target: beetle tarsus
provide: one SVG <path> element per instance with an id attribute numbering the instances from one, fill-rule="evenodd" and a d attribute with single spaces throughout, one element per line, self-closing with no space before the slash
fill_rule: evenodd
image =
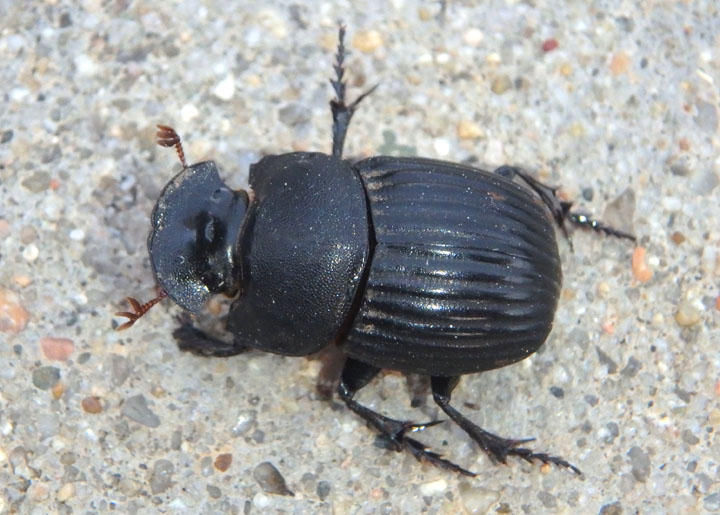
<path id="1" fill-rule="evenodd" d="M 333 119 L 333 134 L 332 155 L 336 157 L 341 158 L 346 135 L 350 121 L 359 103 L 377 88 L 377 84 L 373 86 L 356 98 L 349 106 L 346 102 L 346 85 L 344 81 L 344 63 L 346 52 L 344 44 L 345 28 L 344 24 L 339 24 L 338 43 L 338 47 L 336 57 L 336 61 L 333 66 L 336 76 L 334 79 L 329 80 L 335 92 L 336 98 L 330 101 L 331 110 Z"/>
<path id="2" fill-rule="evenodd" d="M 173 335 L 180 350 L 189 352 L 195 355 L 206 357 L 227 357 L 236 355 L 246 351 L 249 348 L 235 341 L 229 343 L 209 335 L 203 331 L 194 327 L 188 320 L 181 319 L 181 325 L 173 331 Z"/>
<path id="3" fill-rule="evenodd" d="M 562 458 L 543 453 L 534 452 L 530 449 L 518 446 L 534 440 L 534 438 L 522 439 L 505 439 L 484 430 L 465 417 L 450 405 L 451 392 L 459 381 L 459 377 L 431 377 L 431 386 L 434 400 L 443 411 L 467 433 L 486 453 L 492 461 L 506 464 L 508 456 L 517 456 L 531 463 L 536 460 L 549 464 L 554 464 L 571 470 L 577 474 L 582 474 L 579 469 Z"/>
<path id="4" fill-rule="evenodd" d="M 555 221 L 572 247 L 565 221 L 577 226 L 620 238 L 628 239 L 634 242 L 636 238 L 631 234 L 614 228 L 598 220 L 591 218 L 588 214 L 571 211 L 572 202 L 560 200 L 557 196 L 558 188 L 545 185 L 517 167 L 505 165 L 496 169 L 494 172 L 509 179 L 519 176 L 538 195 L 551 212 Z"/>
<path id="5" fill-rule="evenodd" d="M 372 378 L 376 376 L 380 369 L 364 363 L 348 358 L 343 369 L 340 383 L 338 387 L 338 394 L 348 407 L 376 429 L 391 445 L 394 450 L 398 451 L 407 450 L 419 461 L 426 461 L 436 466 L 468 476 L 473 477 L 477 475 L 446 459 L 442 458 L 440 454 L 432 451 L 421 442 L 407 436 L 408 432 L 417 432 L 442 422 L 440 419 L 421 424 L 413 422 L 395 420 L 380 414 L 356 402 L 353 398 L 357 391 L 368 384 Z"/>
<path id="6" fill-rule="evenodd" d="M 165 147 L 174 147 L 183 168 L 187 168 L 187 163 L 181 141 L 181 138 L 173 128 L 168 126 L 158 124 L 157 127 L 158 130 L 156 134 L 158 145 Z"/>

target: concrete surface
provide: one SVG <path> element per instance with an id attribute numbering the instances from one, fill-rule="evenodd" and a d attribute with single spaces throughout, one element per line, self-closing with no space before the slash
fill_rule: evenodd
<path id="1" fill-rule="evenodd" d="M 675 513 L 720 512 L 720 355 L 718 348 L 720 245 L 718 90 L 720 83 L 720 11 L 715 0 L 634 2 L 627 0 L 558 3 L 545 1 L 435 2 L 402 1 L 305 4 L 301 2 L 128 2 L 0 1 L 0 329 L 0 513 L 245 513 L 250 512 L 387 513 Z M 584 476 L 512 460 L 508 466 L 496 466 L 457 428 L 444 423 L 419 437 L 479 476 L 463 478 L 382 448 L 370 429 L 336 401 L 323 400 L 332 359 L 287 358 L 253 352 L 230 359 L 207 360 L 179 353 L 170 335 L 179 309 L 164 302 L 126 333 L 112 330 L 125 295 L 148 299 L 154 292 L 145 243 L 154 198 L 179 166 L 172 151 L 154 145 L 154 124 L 172 124 L 183 136 L 190 161 L 214 158 L 235 187 L 245 185 L 248 165 L 264 154 L 299 149 L 330 149 L 329 80 L 338 17 L 348 24 L 350 96 L 379 81 L 382 86 L 361 106 L 348 135 L 347 154 L 360 157 L 380 153 L 414 154 L 487 166 L 514 163 L 559 186 L 584 209 L 636 233 L 647 255 L 631 266 L 632 243 L 575 230 L 573 251 L 561 241 L 565 280 L 554 329 L 543 350 L 521 364 L 464 378 L 455 395 L 455 405 L 484 427 L 507 437 L 536 436 L 535 448 L 563 455 L 583 470 Z M 438 416 L 438 409 L 424 395 L 418 409 L 409 406 L 423 386 L 394 373 L 383 375 L 359 399 L 393 416 L 422 420 Z"/>

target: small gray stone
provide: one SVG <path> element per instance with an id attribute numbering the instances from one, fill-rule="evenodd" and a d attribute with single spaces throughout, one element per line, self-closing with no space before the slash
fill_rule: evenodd
<path id="1" fill-rule="evenodd" d="M 209 496 L 214 499 L 219 499 L 222 495 L 221 489 L 213 485 L 207 485 L 206 488 Z"/>
<path id="2" fill-rule="evenodd" d="M 620 501 L 615 502 L 606 504 L 602 506 L 599 512 L 599 515 L 622 515 L 622 507 Z"/>
<path id="3" fill-rule="evenodd" d="M 27 189 L 34 193 L 38 193 L 44 191 L 48 188 L 51 178 L 49 173 L 44 171 L 37 171 L 32 174 L 26 178 L 21 181 L 21 185 Z"/>
<path id="4" fill-rule="evenodd" d="M 318 496 L 321 500 L 325 500 L 329 494 L 331 489 L 331 486 L 329 482 L 322 480 L 317 483 L 316 492 Z"/>
<path id="5" fill-rule="evenodd" d="M 284 478 L 271 462 L 263 462 L 256 467 L 253 472 L 253 476 L 263 490 L 264 492 L 274 494 L 288 496 L 294 496 L 294 493 L 287 488 Z"/>
<path id="6" fill-rule="evenodd" d="M 5 130 L 0 133 L 0 144 L 9 142 L 13 139 L 14 131 L 9 129 Z"/>
<path id="7" fill-rule="evenodd" d="M 155 495 L 162 493 L 172 486 L 172 475 L 174 472 L 174 465 L 168 460 L 164 459 L 160 459 L 155 462 L 150 480 L 151 491 Z"/>
<path id="8" fill-rule="evenodd" d="M 632 222 L 634 215 L 636 203 L 636 197 L 633 188 L 628 188 L 606 206 L 602 219 L 606 223 L 611 226 L 617 228 L 626 232 L 633 233 Z"/>
<path id="9" fill-rule="evenodd" d="M 311 114 L 309 109 L 296 103 L 292 103 L 279 110 L 278 115 L 279 121 L 286 125 L 293 127 L 304 123 L 308 123 L 311 119 Z"/>
<path id="10" fill-rule="evenodd" d="M 695 121 L 701 129 L 710 134 L 714 133 L 718 125 L 718 116 L 716 107 L 711 103 L 704 101 L 700 101 L 696 103 L 697 114 L 694 119 Z"/>
<path id="11" fill-rule="evenodd" d="M 648 454 L 644 450 L 637 446 L 634 446 L 629 450 L 627 454 L 631 461 L 632 473 L 637 481 L 643 482 L 649 477 L 651 464 Z"/>
<path id="12" fill-rule="evenodd" d="M 703 505 L 706 510 L 711 511 L 720 511 L 720 490 L 703 498 Z"/>
<path id="13" fill-rule="evenodd" d="M 538 499 L 542 502 L 544 507 L 552 509 L 557 507 L 557 501 L 554 495 L 546 491 L 540 491 L 537 495 Z"/>
<path id="14" fill-rule="evenodd" d="M 51 366 L 44 366 L 34 370 L 32 376 L 32 381 L 34 386 L 42 390 L 48 390 L 57 384 L 60 378 L 60 371 L 57 367 Z"/>
<path id="15" fill-rule="evenodd" d="M 599 347 L 596 346 L 596 350 L 600 363 L 606 365 L 608 374 L 613 374 L 617 372 L 618 368 L 617 363 Z"/>
<path id="16" fill-rule="evenodd" d="M 126 357 L 116 354 L 112 354 L 110 357 L 110 361 L 111 379 L 114 386 L 119 386 L 123 384 L 131 372 L 132 368 L 130 362 Z"/>
<path id="17" fill-rule="evenodd" d="M 689 429 L 685 429 L 682 433 L 682 440 L 689 445 L 696 445 L 700 441 L 698 437 L 694 435 L 692 431 Z"/>
<path id="18" fill-rule="evenodd" d="M 141 394 L 128 398 L 123 405 L 122 412 L 125 416 L 138 423 L 154 429 L 160 425 L 160 420 L 158 416 L 149 409 L 145 397 Z"/>
<path id="19" fill-rule="evenodd" d="M 629 377 L 634 377 L 642 367 L 642 363 L 634 357 L 630 357 L 626 366 L 621 372 L 622 375 Z"/>

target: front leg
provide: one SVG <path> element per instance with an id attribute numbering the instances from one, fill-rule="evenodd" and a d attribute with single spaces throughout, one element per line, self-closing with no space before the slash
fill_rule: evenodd
<path id="1" fill-rule="evenodd" d="M 380 369 L 364 363 L 348 358 L 344 366 L 338 388 L 338 394 L 350 409 L 360 416 L 388 439 L 397 451 L 408 450 L 418 461 L 425 460 L 434 465 L 474 478 L 475 474 L 443 458 L 439 454 L 429 450 L 424 444 L 407 436 L 407 433 L 421 431 L 428 427 L 438 424 L 441 420 L 436 420 L 421 424 L 408 421 L 395 420 L 380 414 L 356 402 L 353 398 L 357 391 L 366 385 L 379 373 Z"/>
<path id="2" fill-rule="evenodd" d="M 181 325 L 173 331 L 173 335 L 180 350 L 190 352 L 196 355 L 206 357 L 227 357 L 237 355 L 249 349 L 245 346 L 234 339 L 232 343 L 229 343 L 209 335 L 203 331 L 198 329 L 193 326 L 189 319 L 180 319 Z"/>

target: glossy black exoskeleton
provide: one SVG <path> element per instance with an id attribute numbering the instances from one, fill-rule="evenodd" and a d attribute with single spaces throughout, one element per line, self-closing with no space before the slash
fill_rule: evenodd
<path id="1" fill-rule="evenodd" d="M 450 405 L 450 396 L 461 375 L 502 367 L 526 358 L 540 347 L 550 332 L 560 292 L 562 273 L 553 223 L 565 231 L 565 221 L 628 239 L 635 238 L 575 212 L 548 187 L 516 167 L 502 166 L 493 173 L 463 165 L 421 158 L 375 157 L 355 162 L 341 159 L 345 134 L 357 105 L 372 89 L 348 105 L 345 98 L 343 30 L 341 26 L 333 87 L 337 96 L 331 103 L 333 122 L 333 154 L 298 152 L 264 157 L 250 168 L 250 193 L 230 190 L 221 179 L 212 160 L 187 166 L 178 135 L 170 127 L 160 126 L 158 143 L 176 148 L 184 169 L 165 186 L 154 209 L 148 245 L 153 271 L 162 294 L 145 305 L 130 299 L 134 311 L 121 314 L 131 319 L 120 328 L 128 327 L 164 295 L 189 312 L 198 312 L 212 294 L 223 293 L 235 297 L 226 320 L 232 343 L 213 338 L 186 324 L 174 332 L 181 349 L 205 356 L 231 356 L 249 348 L 293 356 L 309 355 L 329 345 L 339 345 L 347 356 L 338 389 L 340 399 L 387 438 L 396 450 L 406 449 L 416 457 L 469 476 L 474 474 L 441 457 L 408 435 L 438 422 L 420 424 L 388 418 L 356 402 L 353 396 L 383 368 L 430 376 L 434 402 L 496 461 L 504 462 L 509 455 L 579 470 L 564 459 L 521 446 L 529 440 L 504 439 L 483 430 Z"/>

